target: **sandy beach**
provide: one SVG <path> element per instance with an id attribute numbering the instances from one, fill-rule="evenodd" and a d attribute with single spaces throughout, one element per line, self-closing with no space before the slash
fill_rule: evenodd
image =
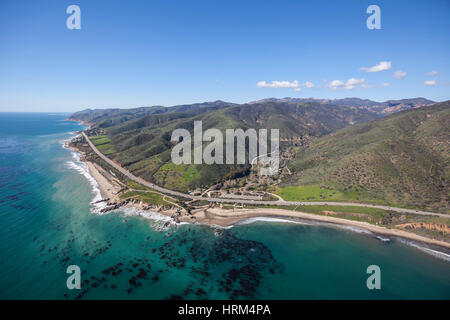
<path id="1" fill-rule="evenodd" d="M 88 166 L 90 174 L 96 181 L 100 190 L 101 195 L 103 199 L 110 199 L 111 202 L 119 200 L 117 193 L 122 189 L 122 183 L 110 173 L 106 171 L 99 165 L 84 159 L 84 152 L 70 145 L 69 146 L 69 142 L 65 142 L 65 147 L 69 148 L 80 155 L 80 160 L 84 162 Z"/>
<path id="2" fill-rule="evenodd" d="M 113 176 L 98 165 L 94 163 L 89 161 L 85 161 L 89 169 L 90 173 L 97 182 L 103 199 L 110 199 L 111 202 L 119 200 L 117 194 L 121 189 L 122 187 L 118 179 L 113 177 Z"/>
<path id="3" fill-rule="evenodd" d="M 397 229 L 390 229 L 365 222 L 355 221 L 332 217 L 281 209 L 267 208 L 245 209 L 222 209 L 217 207 L 200 210 L 194 213 L 197 222 L 204 224 L 225 227 L 233 225 L 239 222 L 250 218 L 261 217 L 295 218 L 305 220 L 310 220 L 327 223 L 350 226 L 367 230 L 379 235 L 399 237 L 411 240 L 444 247 L 450 249 L 450 243 L 425 237 L 409 232 Z M 184 221 L 193 221 L 187 219 Z"/>

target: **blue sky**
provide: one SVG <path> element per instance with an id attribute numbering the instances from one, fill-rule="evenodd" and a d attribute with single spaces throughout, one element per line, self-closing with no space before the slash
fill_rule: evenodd
<path id="1" fill-rule="evenodd" d="M 266 1 L 200 1 L 74 0 L 0 0 L 0 111 L 72 111 L 96 107 L 130 107 L 156 105 L 171 105 L 216 100 L 220 99 L 240 103 L 270 97 L 307 97 L 326 98 L 361 97 L 379 101 L 420 96 L 439 101 L 448 100 L 450 88 L 450 1 L 365 1 L 361 0 L 321 1 Z M 66 8 L 73 3 L 81 7 L 81 30 L 69 30 L 66 26 Z M 366 8 L 373 3 L 381 8 L 381 30 L 369 30 L 366 26 Z"/>

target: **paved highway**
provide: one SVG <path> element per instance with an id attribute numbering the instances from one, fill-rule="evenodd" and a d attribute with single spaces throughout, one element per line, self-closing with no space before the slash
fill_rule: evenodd
<path id="1" fill-rule="evenodd" d="M 134 175 L 118 164 L 101 153 L 89 139 L 83 131 L 82 134 L 94 152 L 105 161 L 117 170 L 132 180 L 145 186 L 166 194 L 182 198 L 219 203 L 241 203 L 255 205 L 291 206 L 304 206 L 321 205 L 344 206 L 352 206 L 359 207 L 374 208 L 393 211 L 401 213 L 443 217 L 450 218 L 450 215 L 417 210 L 378 205 L 374 205 L 361 203 L 347 202 L 331 202 L 327 201 L 317 202 L 308 202 L 286 201 L 282 200 L 274 201 L 250 200 L 244 200 L 221 198 L 209 198 L 198 196 L 194 196 L 164 188 L 156 185 Z"/>

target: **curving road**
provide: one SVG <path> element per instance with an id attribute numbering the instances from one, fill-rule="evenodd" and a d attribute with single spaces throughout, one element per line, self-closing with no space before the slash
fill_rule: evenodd
<path id="1" fill-rule="evenodd" d="M 292 206 L 330 205 L 337 206 L 350 206 L 372 208 L 394 211 L 400 213 L 435 216 L 450 218 L 450 215 L 430 212 L 411 209 L 400 208 L 387 206 L 348 202 L 330 202 L 326 201 L 320 202 L 303 202 L 279 200 L 275 201 L 249 200 L 244 200 L 221 198 L 207 198 L 199 196 L 194 196 L 164 188 L 156 185 L 134 175 L 118 164 L 101 153 L 89 139 L 86 134 L 82 132 L 83 137 L 85 138 L 91 148 L 96 154 L 110 165 L 127 177 L 132 180 L 162 193 L 182 198 L 219 203 L 242 203 L 256 205 Z"/>

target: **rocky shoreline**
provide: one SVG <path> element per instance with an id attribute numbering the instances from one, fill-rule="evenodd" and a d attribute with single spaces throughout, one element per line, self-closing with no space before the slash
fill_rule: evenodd
<path id="1" fill-rule="evenodd" d="M 146 203 L 138 199 L 134 199 L 130 198 L 126 199 L 120 199 L 119 194 L 126 186 L 119 180 L 96 163 L 86 160 L 84 152 L 66 142 L 66 146 L 80 155 L 80 161 L 84 162 L 88 166 L 89 172 L 96 181 L 98 185 L 102 199 L 99 200 L 92 203 L 93 204 L 105 203 L 105 207 L 100 209 L 99 212 L 103 214 L 113 210 L 116 210 L 122 207 L 127 207 L 149 212 L 162 214 L 175 219 L 179 219 L 179 208 L 175 206 L 155 205 Z"/>

